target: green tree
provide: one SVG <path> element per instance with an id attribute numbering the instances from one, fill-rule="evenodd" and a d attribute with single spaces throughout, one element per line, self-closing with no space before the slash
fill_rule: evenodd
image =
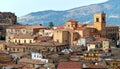
<path id="1" fill-rule="evenodd" d="M 53 22 L 49 22 L 49 28 L 52 28 L 54 26 Z"/>
<path id="2" fill-rule="evenodd" d="M 0 40 L 5 40 L 5 36 L 3 35 L 1 35 L 0 38 Z"/>
<path id="3" fill-rule="evenodd" d="M 41 26 L 42 26 L 42 24 L 38 24 Z"/>

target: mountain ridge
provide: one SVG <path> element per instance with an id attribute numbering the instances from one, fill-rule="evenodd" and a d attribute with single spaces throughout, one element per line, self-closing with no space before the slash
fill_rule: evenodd
<path id="1" fill-rule="evenodd" d="M 43 11 L 33 12 L 26 15 L 22 17 L 18 18 L 18 22 L 22 24 L 28 24 L 37 25 L 41 24 L 47 26 L 49 25 L 49 22 L 53 22 L 55 26 L 62 25 L 64 25 L 66 21 L 70 19 L 74 19 L 81 23 L 93 23 L 93 15 L 94 13 L 98 13 L 105 12 L 106 14 L 107 20 L 107 24 L 116 25 L 120 25 L 119 22 L 120 24 L 120 6 L 119 8 L 120 4 L 119 6 L 120 1 L 116 0 L 110 0 L 108 1 L 103 3 L 88 5 L 89 6 L 84 6 L 71 9 L 63 11 L 49 10 Z"/>

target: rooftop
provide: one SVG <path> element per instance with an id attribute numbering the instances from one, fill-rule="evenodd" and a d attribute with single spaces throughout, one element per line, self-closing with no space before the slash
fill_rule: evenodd
<path id="1" fill-rule="evenodd" d="M 55 42 L 51 42 L 53 41 L 49 42 L 43 42 L 33 43 L 29 45 L 32 46 L 37 46 L 35 45 L 44 46 L 57 46 L 66 45 L 61 43 Z"/>
<path id="2" fill-rule="evenodd" d="M 17 45 L 15 46 L 8 46 L 6 47 L 13 48 L 25 48 L 27 46 L 23 46 Z"/>
<path id="3" fill-rule="evenodd" d="M 87 28 L 84 27 L 82 28 L 78 28 L 75 30 L 83 31 Z"/>
<path id="4" fill-rule="evenodd" d="M 91 65 L 86 68 L 101 68 L 101 69 L 105 68 L 105 66 L 97 65 Z"/>
<path id="5" fill-rule="evenodd" d="M 44 29 L 48 27 L 45 26 L 25 26 L 28 27 L 32 29 Z"/>
<path id="6" fill-rule="evenodd" d="M 93 42 L 89 42 L 89 44 L 97 44 L 97 42 L 95 41 L 91 41 Z"/>
<path id="7" fill-rule="evenodd" d="M 32 64 L 45 64 L 45 63 L 39 60 L 35 60 L 27 58 L 22 58 L 17 62 L 21 63 L 25 63 Z"/>
<path id="8" fill-rule="evenodd" d="M 38 42 L 39 40 L 42 41 L 47 41 L 52 40 L 52 37 L 46 36 L 41 36 L 37 38 Z"/>
<path id="9" fill-rule="evenodd" d="M 15 25 L 13 26 L 8 27 L 8 29 L 28 29 L 26 28 L 33 29 L 44 29 L 48 27 L 42 26 L 33 26 L 21 25 Z"/>
<path id="10" fill-rule="evenodd" d="M 72 19 L 71 19 L 66 22 L 78 22 L 76 20 Z"/>
<path id="11" fill-rule="evenodd" d="M 79 62 L 59 62 L 58 64 L 58 68 L 56 69 L 82 69 L 82 64 Z"/>
<path id="12" fill-rule="evenodd" d="M 57 26 L 57 29 L 64 29 L 64 26 Z"/>
<path id="13" fill-rule="evenodd" d="M 100 37 L 99 39 L 99 37 L 94 39 L 102 41 L 109 40 L 108 38 L 104 38 Z"/>
<path id="14" fill-rule="evenodd" d="M 20 34 L 15 36 L 14 35 L 14 39 L 32 39 L 35 38 L 31 35 L 27 34 Z"/>
<path id="15" fill-rule="evenodd" d="M 8 29 L 24 29 L 26 27 L 22 25 L 14 25 L 7 28 Z"/>
<path id="16" fill-rule="evenodd" d="M 116 27 L 120 28 L 117 26 L 115 26 L 107 25 L 106 28 Z"/>

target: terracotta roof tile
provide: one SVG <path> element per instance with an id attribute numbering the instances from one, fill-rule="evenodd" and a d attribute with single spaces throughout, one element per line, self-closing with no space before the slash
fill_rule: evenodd
<path id="1" fill-rule="evenodd" d="M 79 61 L 80 59 L 76 57 L 70 57 L 70 60 L 73 61 Z"/>
<path id="2" fill-rule="evenodd" d="M 5 66 L 9 66 L 10 65 L 16 67 L 22 67 L 24 65 L 19 64 L 15 64 L 12 62 L 7 62 L 2 64 L 1 62 L 0 65 Z"/>
<path id="3" fill-rule="evenodd" d="M 35 38 L 31 35 L 27 34 L 21 34 L 14 36 L 14 39 L 20 39 L 18 38 L 23 39 L 31 39 Z"/>
<path id="4" fill-rule="evenodd" d="M 57 26 L 57 29 L 64 29 L 64 26 Z"/>
<path id="5" fill-rule="evenodd" d="M 49 46 L 47 47 L 52 46 L 59 46 L 66 45 L 61 43 L 55 42 L 51 42 L 53 41 L 49 42 L 51 41 L 47 42 L 41 42 L 29 44 L 32 46 L 40 45 L 41 46 L 47 46 L 45 47 Z"/>
<path id="6" fill-rule="evenodd" d="M 7 47 L 18 48 L 25 48 L 27 46 L 9 46 Z"/>
<path id="7" fill-rule="evenodd" d="M 9 28 L 12 29 L 28 29 L 26 28 L 34 29 L 39 28 L 40 29 L 44 29 L 48 27 L 42 26 L 32 26 L 20 25 L 15 25 L 13 26 L 8 27 L 9 30 Z"/>
<path id="8" fill-rule="evenodd" d="M 97 42 L 93 41 L 91 42 L 88 43 L 90 44 L 97 44 Z"/>
<path id="9" fill-rule="evenodd" d="M 52 40 L 52 37 L 45 36 L 41 36 L 37 38 L 37 40 L 44 41 Z"/>
<path id="10" fill-rule="evenodd" d="M 29 67 L 24 67 L 21 69 L 35 69 L 37 68 Z"/>
<path id="11" fill-rule="evenodd" d="M 48 28 L 45 26 L 26 26 L 32 29 L 38 28 L 41 29 Z"/>
<path id="12" fill-rule="evenodd" d="M 82 69 L 82 64 L 79 62 L 59 62 L 58 64 L 58 68 L 56 69 Z"/>
<path id="13" fill-rule="evenodd" d="M 115 27 L 119 27 L 117 26 L 113 26 L 107 25 L 106 28 Z"/>
<path id="14" fill-rule="evenodd" d="M 82 28 L 77 28 L 76 30 L 84 31 L 86 28 L 84 27 Z"/>
<path id="15" fill-rule="evenodd" d="M 98 65 L 91 65 L 86 68 L 106 68 L 104 66 Z"/>
<path id="16" fill-rule="evenodd" d="M 94 39 L 98 40 L 102 40 L 100 41 L 106 40 L 110 40 L 108 38 L 104 38 L 100 37 L 99 39 L 99 37 Z"/>
<path id="17" fill-rule="evenodd" d="M 78 27 L 83 27 L 85 25 L 83 24 L 78 24 Z"/>
<path id="18" fill-rule="evenodd" d="M 27 58 L 22 58 L 17 62 L 21 63 L 25 63 L 34 64 L 45 64 L 45 63 L 39 60 L 35 60 Z"/>
<path id="19" fill-rule="evenodd" d="M 71 19 L 66 22 L 78 22 L 76 20 L 72 19 Z"/>
<path id="20" fill-rule="evenodd" d="M 22 25 L 16 25 L 8 27 L 8 29 L 22 29 L 26 27 Z"/>
<path id="21" fill-rule="evenodd" d="M 84 37 L 80 37 L 83 38 L 89 38 L 89 36 L 82 36 Z"/>

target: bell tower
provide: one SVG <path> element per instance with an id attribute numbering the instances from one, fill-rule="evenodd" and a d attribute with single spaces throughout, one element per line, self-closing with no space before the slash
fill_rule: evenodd
<path id="1" fill-rule="evenodd" d="M 106 15 L 103 11 L 103 13 L 94 14 L 94 26 L 100 33 L 101 38 L 102 37 L 106 37 Z"/>

